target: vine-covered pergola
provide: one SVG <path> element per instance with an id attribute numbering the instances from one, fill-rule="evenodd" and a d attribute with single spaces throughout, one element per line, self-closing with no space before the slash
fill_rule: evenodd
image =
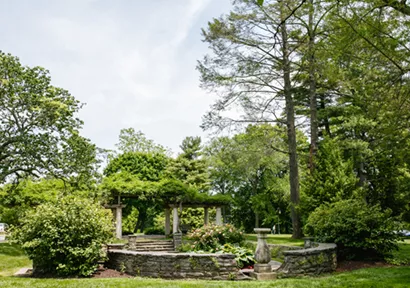
<path id="1" fill-rule="evenodd" d="M 206 193 L 202 193 L 178 180 L 169 179 L 163 180 L 157 182 L 143 181 L 136 179 L 129 179 L 124 184 L 124 178 L 120 181 L 112 183 L 107 187 L 116 203 L 105 205 L 105 207 L 113 210 L 116 224 L 116 238 L 122 238 L 122 210 L 125 206 L 121 201 L 122 198 L 131 198 L 150 197 L 160 201 L 164 209 L 165 215 L 165 235 L 171 234 L 171 209 L 173 217 L 173 233 L 180 232 L 178 209 L 189 208 L 204 208 L 204 225 L 209 224 L 209 208 L 216 208 L 216 225 L 222 225 L 222 215 L 221 208 L 230 202 L 230 198 L 224 195 L 210 195 Z"/>

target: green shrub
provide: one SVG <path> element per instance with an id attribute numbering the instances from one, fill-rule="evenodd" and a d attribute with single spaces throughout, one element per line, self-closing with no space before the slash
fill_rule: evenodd
<path id="1" fill-rule="evenodd" d="M 252 265 L 256 262 L 253 251 L 245 247 L 233 246 L 229 244 L 225 244 L 217 250 L 223 252 L 221 253 L 233 254 L 235 255 L 235 259 L 238 267 L 240 268 Z"/>
<path id="2" fill-rule="evenodd" d="M 165 235 L 165 233 L 164 228 L 152 227 L 148 227 L 150 228 L 145 229 L 144 234 L 147 235 Z"/>
<path id="3" fill-rule="evenodd" d="M 339 256 L 351 258 L 364 257 L 370 258 L 383 256 L 390 253 L 398 247 L 397 242 L 401 237 L 395 231 L 400 230 L 400 226 L 391 215 L 391 211 L 382 212 L 379 206 L 369 206 L 359 200 L 352 199 L 348 200 L 344 200 L 328 205 L 322 205 L 315 210 L 309 217 L 305 229 L 305 233 L 315 237 L 315 241 L 337 243 Z"/>
<path id="4" fill-rule="evenodd" d="M 32 261 L 36 273 L 49 273 L 64 276 L 72 275 L 87 276 L 93 273 L 97 267 L 97 263 L 101 258 L 102 244 L 106 243 L 113 235 L 112 217 L 110 211 L 102 208 L 101 206 L 87 199 L 72 197 L 64 197 L 57 202 L 52 204 L 48 203 L 40 205 L 34 210 L 28 212 L 22 221 L 21 225 L 12 231 L 12 238 L 21 245 Z"/>
<path id="5" fill-rule="evenodd" d="M 242 231 L 240 231 L 233 226 L 234 225 L 227 224 L 220 226 L 212 224 L 213 225 L 207 225 L 201 228 L 199 228 L 188 234 L 188 239 L 195 241 L 192 246 L 193 250 L 196 251 L 200 250 L 205 251 L 210 251 L 214 250 L 218 247 L 227 243 L 232 244 L 242 244 L 245 240 L 245 238 Z"/>

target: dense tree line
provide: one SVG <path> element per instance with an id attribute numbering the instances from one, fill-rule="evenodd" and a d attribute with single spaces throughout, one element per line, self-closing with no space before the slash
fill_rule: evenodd
<path id="1" fill-rule="evenodd" d="M 121 130 L 117 150 L 108 152 L 108 162 L 101 175 L 98 168 L 101 150 L 80 135 L 82 122 L 74 116 L 81 106 L 67 91 L 51 86 L 48 71 L 38 67 L 32 68 L 22 66 L 16 57 L 2 53 L 0 65 L 1 136 L 0 142 L 0 220 L 16 224 L 25 211 L 44 202 L 57 201 L 59 195 L 74 194 L 107 202 L 117 202 L 109 191 L 132 190 L 140 197 L 126 200 L 124 230 L 131 233 L 155 226 L 163 220 L 161 202 L 143 182 L 178 181 L 206 195 L 219 194 L 231 197 L 231 204 L 223 209 L 224 219 L 250 232 L 257 226 L 275 226 L 297 238 L 305 232 L 324 236 L 311 222 L 329 214 L 329 219 L 341 211 L 349 217 L 356 217 L 351 207 L 364 207 L 366 223 L 384 220 L 390 227 L 374 226 L 386 232 L 399 222 L 410 223 L 410 120 L 410 78 L 409 7 L 402 1 L 353 1 L 239 0 L 234 2 L 231 12 L 211 21 L 202 33 L 210 52 L 197 62 L 203 89 L 218 93 L 219 97 L 204 118 L 202 128 L 214 130 L 237 129 L 228 136 L 215 137 L 205 144 L 200 137 L 186 137 L 181 144 L 181 152 L 174 158 L 168 149 L 147 138 L 143 132 L 130 128 Z M 183 216 L 192 227 L 200 225 L 203 211 L 188 208 Z"/>

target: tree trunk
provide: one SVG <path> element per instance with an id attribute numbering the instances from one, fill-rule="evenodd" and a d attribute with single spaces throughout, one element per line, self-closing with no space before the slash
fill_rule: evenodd
<path id="1" fill-rule="evenodd" d="M 310 109 L 310 132 L 311 136 L 309 165 L 310 167 L 310 172 L 313 173 L 315 168 L 315 157 L 317 152 L 318 134 L 318 126 L 317 109 L 316 80 L 315 71 L 316 73 L 315 56 L 315 40 L 314 21 L 313 17 L 314 13 L 314 0 L 309 0 L 309 21 L 308 25 L 309 27 L 308 31 L 309 37 L 308 47 L 309 67 L 309 87 Z"/>
<path id="2" fill-rule="evenodd" d="M 326 133 L 326 135 L 330 137 L 332 136 L 331 134 L 330 127 L 329 118 L 326 114 L 324 120 L 324 125 Z M 323 93 L 320 98 L 321 99 L 320 104 L 320 109 L 322 110 L 326 109 L 326 102 L 325 104 L 326 99 L 324 98 L 326 97 Z"/>
<path id="3" fill-rule="evenodd" d="M 259 228 L 259 214 L 257 213 L 255 213 L 255 228 Z"/>
<path id="4" fill-rule="evenodd" d="M 142 233 L 145 225 L 144 224 L 146 218 L 146 214 L 147 214 L 145 209 L 138 209 L 139 213 L 138 218 L 134 231 L 134 233 L 137 233 L 138 231 L 139 228 L 141 233 Z"/>
<path id="5" fill-rule="evenodd" d="M 296 136 L 294 105 L 291 88 L 289 52 L 287 27 L 286 22 L 285 3 L 281 2 L 280 12 L 281 14 L 281 21 L 282 25 L 280 27 L 282 39 L 282 57 L 284 88 L 284 94 L 286 105 L 287 132 L 289 149 L 290 183 L 291 216 L 292 220 L 293 233 L 292 238 L 301 238 L 302 234 L 300 220 L 300 216 L 297 210 L 297 205 L 298 207 L 300 199 L 299 190 L 299 178 Z"/>

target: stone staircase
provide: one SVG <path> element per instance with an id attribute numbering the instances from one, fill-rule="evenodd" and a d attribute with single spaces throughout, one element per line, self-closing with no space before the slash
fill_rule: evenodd
<path id="1" fill-rule="evenodd" d="M 173 241 L 171 240 L 144 240 L 142 241 L 136 241 L 132 248 L 133 251 L 144 252 L 173 252 L 175 251 Z"/>

